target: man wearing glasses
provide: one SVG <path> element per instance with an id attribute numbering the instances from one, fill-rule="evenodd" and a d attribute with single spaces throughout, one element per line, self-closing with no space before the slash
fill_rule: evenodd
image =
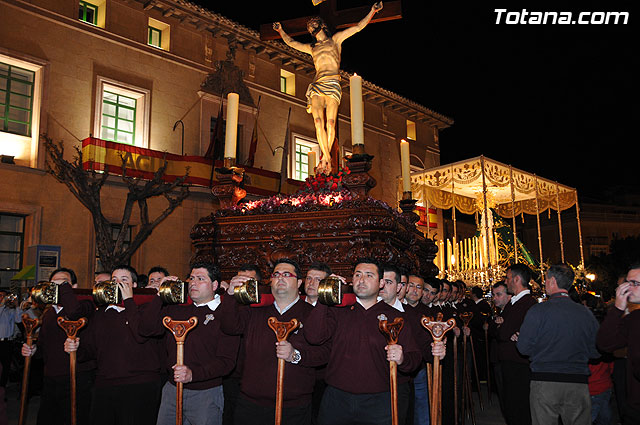
<path id="1" fill-rule="evenodd" d="M 284 424 L 310 424 L 312 415 L 311 402 L 316 376 L 314 367 L 327 363 L 328 347 L 308 345 L 299 329 L 291 333 L 287 341 L 278 342 L 274 333 L 267 323 L 269 317 L 274 317 L 281 322 L 287 322 L 294 318 L 301 323 L 300 327 L 306 326 L 307 317 L 314 307 L 300 299 L 299 292 L 302 282 L 300 267 L 296 262 L 288 259 L 281 259 L 276 262 L 270 279 L 271 292 L 275 300 L 272 305 L 254 307 L 239 305 L 232 296 L 225 296 L 220 307 L 220 318 L 223 332 L 233 335 L 243 335 L 244 363 L 242 372 L 240 396 L 237 401 L 234 416 L 236 425 L 251 424 L 272 424 L 275 416 L 275 396 L 278 359 L 285 359 L 282 420 Z M 228 295 L 233 295 L 235 287 L 240 286 L 246 278 L 236 277 L 229 282 Z"/>
<path id="2" fill-rule="evenodd" d="M 623 419 L 623 425 L 640 424 L 640 309 L 636 308 L 640 302 L 640 261 L 632 265 L 627 274 L 625 281 L 616 288 L 615 306 L 610 309 L 597 334 L 597 344 L 599 349 L 610 352 L 620 348 L 627 347 L 627 402 Z"/>

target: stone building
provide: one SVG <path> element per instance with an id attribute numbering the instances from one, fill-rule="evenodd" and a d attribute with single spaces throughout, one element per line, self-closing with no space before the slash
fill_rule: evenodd
<path id="1" fill-rule="evenodd" d="M 29 257 L 29 247 L 41 245 L 59 247 L 60 263 L 77 271 L 82 286 L 88 287 L 97 267 L 94 232 L 90 214 L 72 195 L 70 191 L 45 172 L 45 153 L 40 134 L 64 143 L 68 158 L 91 137 L 120 143 L 124 150 L 136 148 L 194 158 L 206 153 L 224 96 L 228 91 L 240 91 L 237 163 L 245 162 L 258 113 L 258 144 L 248 198 L 276 193 L 272 183 L 279 179 L 283 141 L 287 132 L 290 142 L 287 191 L 291 193 L 306 176 L 306 152 L 317 147 L 312 119 L 305 110 L 305 89 L 315 75 L 311 58 L 289 48 L 280 41 L 261 41 L 259 33 L 213 12 L 183 0 L 0 0 L 0 155 L 0 286 L 9 286 L 10 277 L 35 260 Z M 364 75 L 365 150 L 376 157 L 370 174 L 379 182 L 370 195 L 397 206 L 397 177 L 401 174 L 399 140 L 411 138 L 412 165 L 417 169 L 439 165 L 438 132 L 454 123 L 451 119 L 366 80 Z M 220 206 L 206 185 L 193 185 L 190 197 L 155 230 L 130 261 L 142 274 L 158 263 L 179 276 L 187 272 L 192 251 L 189 232 L 198 219 Z M 103 214 L 114 223 L 119 223 L 127 190 L 120 178 L 112 175 L 102 191 Z M 342 74 L 344 94 L 339 113 L 338 131 L 341 156 L 351 153 L 348 75 Z M 154 199 L 150 205 L 151 214 L 164 208 L 164 199 Z M 135 219 L 129 232 L 136 233 Z M 92 158 L 99 165 L 99 155 Z"/>

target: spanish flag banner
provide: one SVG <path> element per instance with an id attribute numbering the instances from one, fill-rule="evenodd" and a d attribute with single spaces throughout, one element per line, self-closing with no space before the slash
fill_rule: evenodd
<path id="1" fill-rule="evenodd" d="M 438 228 L 438 218 L 436 209 L 430 208 L 429 207 L 427 215 L 426 208 L 421 206 L 416 206 L 416 213 L 419 215 L 420 219 L 416 225 L 423 226 L 431 228 Z"/>
<path id="2" fill-rule="evenodd" d="M 82 144 L 83 166 L 85 170 L 105 171 L 108 167 L 109 173 L 118 175 L 122 174 L 122 165 L 124 159 L 128 176 L 146 179 L 151 179 L 156 171 L 167 161 L 167 167 L 164 177 L 165 181 L 170 182 L 189 173 L 186 183 L 200 186 L 209 187 L 212 163 L 211 159 L 198 156 L 186 156 L 157 151 L 90 137 L 83 140 Z M 247 182 L 244 187 L 247 193 L 263 196 L 270 196 L 278 193 L 278 186 L 280 182 L 280 173 L 249 167 L 244 167 Z M 299 189 L 299 182 L 289 179 L 283 189 L 283 193 L 293 193 Z M 214 167 L 223 167 L 223 161 L 215 161 Z M 214 175 L 213 186 L 219 184 Z"/>

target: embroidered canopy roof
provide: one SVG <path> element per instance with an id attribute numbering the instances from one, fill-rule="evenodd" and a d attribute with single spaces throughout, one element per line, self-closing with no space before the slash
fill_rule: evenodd
<path id="1" fill-rule="evenodd" d="M 483 213 L 485 199 L 489 208 L 493 208 L 500 215 L 507 218 L 524 213 L 535 215 L 550 209 L 563 211 L 577 204 L 577 190 L 570 187 L 482 156 L 411 174 L 411 188 L 414 198 L 425 199 L 429 205 L 448 210 L 453 207 L 466 214 Z M 486 186 L 486 194 L 483 193 Z"/>

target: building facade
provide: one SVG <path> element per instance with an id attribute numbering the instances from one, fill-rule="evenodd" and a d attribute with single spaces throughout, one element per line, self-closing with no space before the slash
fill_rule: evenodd
<path id="1" fill-rule="evenodd" d="M 9 278 L 30 263 L 29 248 L 39 245 L 60 246 L 60 263 L 77 271 L 82 286 L 88 287 L 98 267 L 91 215 L 64 186 L 46 172 L 46 161 L 41 134 L 63 143 L 69 160 L 88 137 L 159 152 L 200 157 L 207 152 L 225 93 L 234 89 L 234 75 L 248 95 L 240 96 L 237 163 L 247 160 L 252 133 L 257 124 L 258 143 L 253 169 L 272 179 L 280 172 L 285 135 L 289 138 L 288 192 L 308 176 L 307 151 L 318 150 L 312 118 L 306 111 L 305 91 L 314 74 L 312 59 L 289 48 L 280 41 L 261 41 L 259 33 L 187 1 L 165 0 L 138 1 L 134 0 L 0 0 L 0 156 L 0 233 L 0 286 L 9 287 Z M 372 83 L 364 76 L 364 132 L 367 153 L 375 156 L 370 174 L 378 181 L 370 195 L 397 206 L 397 177 L 401 174 L 399 140 L 411 138 L 412 167 L 419 169 L 439 165 L 438 132 L 453 124 L 452 120 Z M 157 227 L 130 262 L 142 274 L 154 265 L 163 265 L 176 275 L 186 274 L 192 252 L 189 232 L 198 219 L 219 207 L 208 186 L 192 186 L 190 197 Z M 120 222 L 127 188 L 119 177 L 111 176 L 102 190 L 102 213 L 115 224 Z M 342 74 L 343 98 L 338 117 L 338 134 L 341 156 L 350 154 L 351 143 L 348 74 Z M 150 214 L 164 210 L 165 199 L 154 199 L 150 204 Z M 249 197 L 269 195 L 269 190 L 254 194 L 249 190 Z M 136 220 L 128 231 L 135 236 Z"/>

